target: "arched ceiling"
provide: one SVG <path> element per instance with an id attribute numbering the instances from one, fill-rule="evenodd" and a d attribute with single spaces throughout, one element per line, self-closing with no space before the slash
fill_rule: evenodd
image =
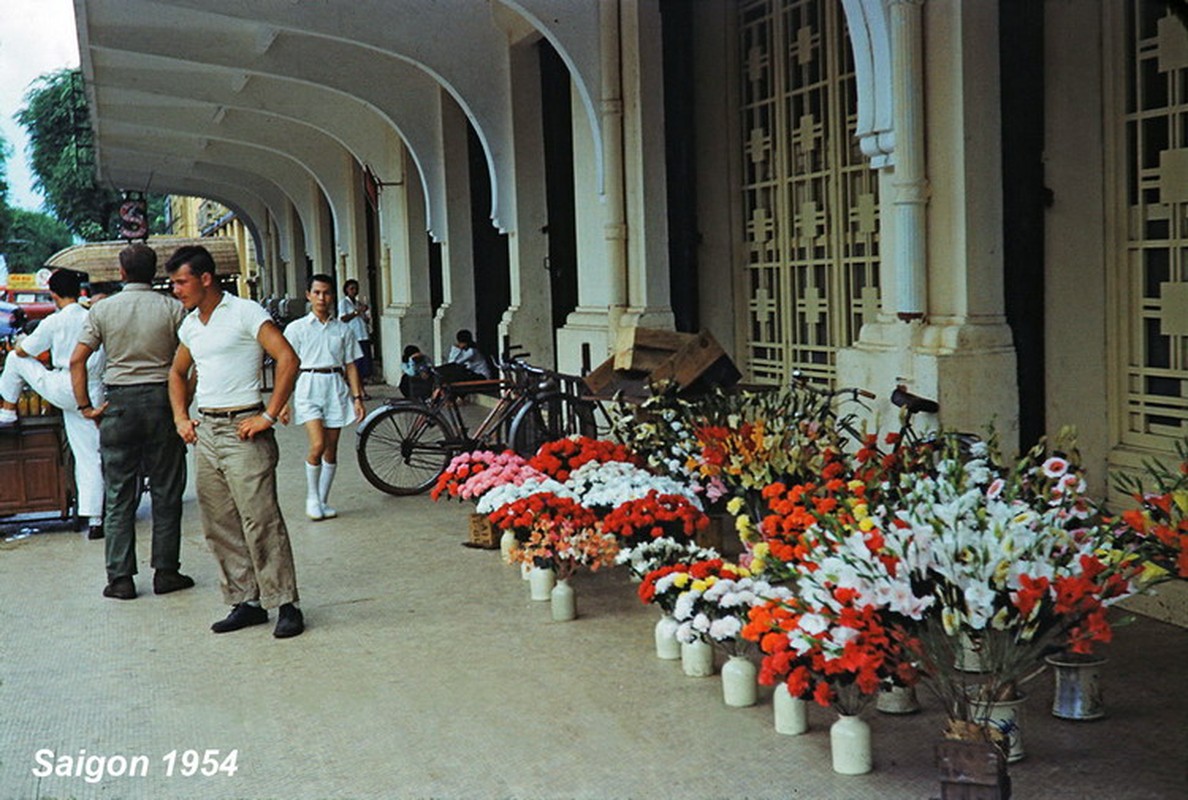
<path id="1" fill-rule="evenodd" d="M 509 44 L 515 28 L 530 28 L 549 39 L 569 68 L 597 141 L 601 132 L 594 93 L 601 90 L 600 3 L 565 0 L 490 0 L 489 4 L 460 0 L 353 0 L 348 3 L 274 0 L 75 0 L 84 72 L 89 83 L 108 88 L 135 88 L 157 97 L 172 94 L 234 108 L 249 106 L 280 117 L 300 118 L 334 138 L 382 178 L 383 156 L 364 156 L 370 136 L 348 120 L 336 125 L 328 109 L 350 103 L 373 112 L 399 132 L 420 172 L 431 233 L 444 217 L 445 191 L 440 108 L 442 91 L 449 94 L 471 121 L 486 152 L 492 191 L 491 219 L 504 230 L 514 227 L 513 140 Z M 99 161 L 103 160 L 105 121 L 110 118 L 101 93 L 92 92 Z M 158 67 L 169 61 L 168 72 L 192 74 L 172 89 L 155 76 Z M 202 92 L 199 85 L 209 80 L 218 92 Z M 602 172 L 600 147 L 595 149 L 600 185 Z M 322 114 L 317 120 L 306 117 L 315 106 Z M 240 95 L 250 89 L 238 104 L 226 92 Z M 343 99 L 324 103 L 333 94 Z M 522 21 L 509 23 L 509 13 Z"/>

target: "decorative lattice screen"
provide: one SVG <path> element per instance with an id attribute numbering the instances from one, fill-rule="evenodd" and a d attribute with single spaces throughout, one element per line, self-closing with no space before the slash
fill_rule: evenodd
<path id="1" fill-rule="evenodd" d="M 1125 162 L 1125 252 L 1120 297 L 1115 309 L 1124 345 L 1123 441 L 1143 447 L 1167 449 L 1170 440 L 1188 435 L 1188 403 L 1184 390 L 1188 374 L 1188 29 L 1167 11 L 1167 3 L 1140 0 L 1128 4 L 1126 37 L 1127 83 L 1120 99 L 1124 102 L 1125 145 L 1121 152 Z"/>
<path id="2" fill-rule="evenodd" d="M 744 260 L 741 279 L 747 303 L 744 360 L 752 380 L 762 383 L 784 382 L 794 368 L 819 381 L 832 382 L 836 351 L 853 343 L 864 321 L 873 321 L 878 309 L 879 226 L 877 176 L 861 153 L 855 135 L 857 101 L 851 52 L 841 3 L 831 0 L 758 0 L 740 3 L 741 104 L 743 135 Z"/>

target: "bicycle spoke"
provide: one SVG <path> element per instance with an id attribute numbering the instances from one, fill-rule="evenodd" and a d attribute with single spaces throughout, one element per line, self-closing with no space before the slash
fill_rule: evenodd
<path id="1" fill-rule="evenodd" d="M 383 491 L 398 495 L 416 494 L 430 488 L 444 469 L 456 448 L 447 428 L 436 414 L 411 405 L 391 407 L 365 424 L 360 431 L 356 449 L 361 471 L 372 484 Z"/>

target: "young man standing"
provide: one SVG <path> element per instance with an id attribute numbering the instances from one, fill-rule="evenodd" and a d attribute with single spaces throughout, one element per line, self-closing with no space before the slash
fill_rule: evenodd
<path id="1" fill-rule="evenodd" d="M 355 335 L 348 326 L 334 317 L 334 282 L 329 275 L 318 274 L 311 276 L 306 296 L 311 306 L 310 313 L 286 326 L 284 334 L 300 358 L 300 369 L 291 403 L 295 423 L 304 425 L 310 443 L 305 466 L 307 481 L 306 515 L 313 520 L 337 517 L 337 511 L 326 503 L 336 473 L 338 444 L 342 428 L 351 421 L 360 422 L 365 414 L 362 385 L 355 362 L 363 354 Z M 287 423 L 289 411 L 287 406 L 280 417 Z"/>
<path id="2" fill-rule="evenodd" d="M 343 285 L 343 296 L 339 303 L 339 319 L 350 326 L 363 354 L 355 361 L 361 381 L 371 377 L 373 368 L 369 327 L 370 321 L 369 306 L 359 298 L 359 282 L 354 279 L 349 279 Z M 363 399 L 369 399 L 365 391 Z"/>
<path id="3" fill-rule="evenodd" d="M 107 584 L 103 596 L 127 601 L 137 596 L 133 577 L 137 571 L 135 540 L 136 511 L 141 500 L 141 475 L 147 475 L 151 494 L 153 591 L 160 595 L 193 587 L 194 581 L 179 571 L 182 498 L 186 481 L 186 449 L 170 426 L 171 415 L 167 379 L 178 341 L 177 332 L 185 312 L 180 303 L 151 289 L 158 261 L 154 249 L 143 244 L 133 244 L 120 252 L 119 260 L 124 287 L 120 292 L 95 304 L 89 313 L 70 361 L 72 386 L 77 407 L 83 416 L 98 425 L 106 500 L 105 524 Z M 89 393 L 88 360 L 102 346 L 107 356 L 103 377 L 106 399 L 95 407 Z"/>
<path id="4" fill-rule="evenodd" d="M 279 453 L 272 429 L 291 394 L 298 369 L 297 355 L 262 306 L 223 292 L 216 279 L 214 259 L 203 246 L 180 247 L 166 263 L 175 295 L 189 311 L 179 331 L 180 342 L 169 376 L 169 393 L 177 434 L 187 443 L 196 445 L 196 484 L 205 537 L 219 565 L 223 597 L 232 607 L 230 614 L 210 627 L 217 634 L 268 622 L 268 608 L 278 608 L 277 638 L 296 636 L 304 630 L 289 536 L 276 496 L 276 469 Z M 275 386 L 266 409 L 261 397 L 260 372 L 265 352 L 275 360 Z M 190 418 L 187 382 L 193 368 L 197 374 L 195 401 L 201 420 Z"/>
<path id="5" fill-rule="evenodd" d="M 81 285 L 79 274 L 68 270 L 56 270 L 47 283 L 57 310 L 41 322 L 33 333 L 26 337 L 8 354 L 0 378 L 0 425 L 17 421 L 17 403 L 25 383 L 61 411 L 66 437 L 73 455 L 78 515 L 89 519 L 88 539 L 103 539 L 102 521 L 104 492 L 98 427 L 77 409 L 69 372 L 70 360 L 89 313 L 78 302 Z M 105 356 L 101 350 L 88 357 L 85 365 L 88 405 L 102 403 L 103 391 L 101 382 Z M 51 367 L 47 370 L 36 357 L 49 350 Z"/>

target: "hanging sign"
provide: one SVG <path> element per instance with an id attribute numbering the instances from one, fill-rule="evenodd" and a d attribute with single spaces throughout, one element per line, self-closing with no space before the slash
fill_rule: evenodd
<path id="1" fill-rule="evenodd" d="M 147 202 L 142 193 L 136 192 L 130 192 L 125 195 L 119 211 L 120 225 L 119 237 L 129 241 L 136 240 L 145 240 L 148 236 Z"/>

